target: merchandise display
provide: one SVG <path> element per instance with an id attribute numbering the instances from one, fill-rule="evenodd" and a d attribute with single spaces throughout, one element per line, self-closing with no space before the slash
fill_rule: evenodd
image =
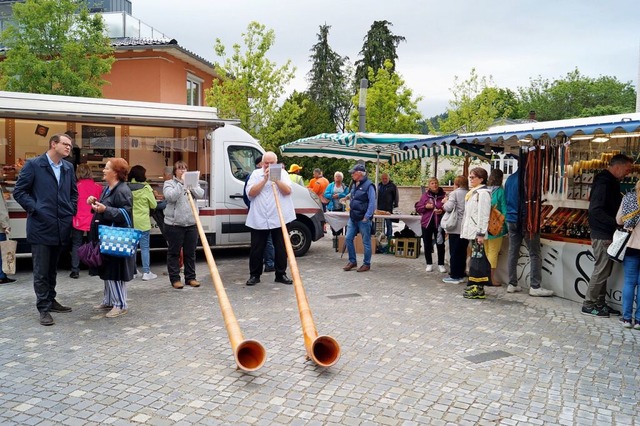
<path id="1" fill-rule="evenodd" d="M 607 168 L 612 156 L 619 154 L 627 154 L 636 159 L 633 153 L 640 152 L 640 142 L 637 137 L 619 138 L 609 138 L 605 143 L 594 142 L 594 138 L 581 140 L 579 135 L 577 140 L 548 140 L 548 144 L 524 148 L 526 155 L 524 167 L 535 167 L 535 172 L 529 169 L 525 175 L 525 194 L 534 194 L 539 191 L 542 202 L 539 212 L 539 224 L 542 237 L 549 240 L 570 242 L 590 245 L 590 231 L 588 221 L 588 209 L 592 183 L 596 175 Z M 631 173 L 622 180 L 620 186 L 622 194 L 632 190 L 640 177 L 640 164 L 634 164 Z M 536 219 L 534 204 L 532 215 Z M 530 223 L 534 230 L 537 223 Z M 530 184 L 535 181 L 541 186 Z"/>

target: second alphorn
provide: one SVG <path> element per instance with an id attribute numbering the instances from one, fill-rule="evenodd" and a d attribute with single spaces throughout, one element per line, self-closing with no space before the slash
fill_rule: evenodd
<path id="1" fill-rule="evenodd" d="M 285 245 L 293 280 L 293 284 L 298 306 L 307 357 L 311 359 L 318 365 L 322 367 L 329 367 L 335 364 L 339 360 L 340 354 L 340 347 L 337 341 L 333 337 L 326 335 L 318 336 L 301 278 L 289 236 L 282 212 L 278 195 L 278 190 L 274 181 L 272 187 L 279 217 Z"/>
<path id="2" fill-rule="evenodd" d="M 262 367 L 266 359 L 266 351 L 262 344 L 255 340 L 244 340 L 241 330 L 232 309 L 217 268 L 203 228 L 199 216 L 197 208 L 189 190 L 187 190 L 187 194 L 196 222 L 197 227 L 211 275 L 215 290 L 218 296 L 219 303 L 227 332 L 238 368 L 247 371 L 254 371 Z"/>

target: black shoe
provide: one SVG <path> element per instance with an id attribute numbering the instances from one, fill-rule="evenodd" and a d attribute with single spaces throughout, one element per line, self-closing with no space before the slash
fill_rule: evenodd
<path id="1" fill-rule="evenodd" d="M 70 278 L 77 279 L 79 278 L 79 272 L 72 271 L 69 276 Z"/>
<path id="2" fill-rule="evenodd" d="M 54 300 L 50 309 L 50 312 L 59 313 L 65 313 L 72 312 L 72 308 L 63 306 L 58 302 Z"/>
<path id="3" fill-rule="evenodd" d="M 617 310 L 606 304 L 602 305 L 604 306 L 598 306 L 598 309 L 600 309 L 606 312 L 610 315 L 617 316 L 621 316 L 621 312 L 618 310 Z"/>
<path id="4" fill-rule="evenodd" d="M 40 324 L 44 326 L 50 326 L 55 324 L 55 323 L 52 317 L 49 312 L 41 312 L 40 315 Z"/>
<path id="5" fill-rule="evenodd" d="M 8 277 L 4 277 L 6 278 L 0 279 L 0 284 L 11 283 L 16 281 L 17 280 Z"/>
<path id="6" fill-rule="evenodd" d="M 248 286 L 252 286 L 255 285 L 260 282 L 260 280 L 259 276 L 250 276 L 250 278 L 246 281 L 246 285 Z"/>
<path id="7" fill-rule="evenodd" d="M 293 284 L 293 282 L 292 280 L 288 278 L 286 274 L 284 274 L 279 277 L 276 277 L 274 281 L 275 282 L 277 282 L 289 285 Z"/>
<path id="8" fill-rule="evenodd" d="M 610 314 L 602 309 L 596 306 L 592 307 L 587 307 L 583 306 L 581 312 L 582 314 L 600 318 L 609 318 Z"/>
<path id="9" fill-rule="evenodd" d="M 265 266 L 264 271 L 265 273 L 274 272 L 275 272 L 275 267 L 269 267 Z"/>

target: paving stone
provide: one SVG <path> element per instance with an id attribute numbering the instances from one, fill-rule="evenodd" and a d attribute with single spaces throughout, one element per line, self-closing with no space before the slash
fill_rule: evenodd
<path id="1" fill-rule="evenodd" d="M 16 283 L 0 286 L 0 424 L 14 424 L 213 425 L 234 423 L 256 425 L 286 424 L 305 425 L 410 425 L 633 424 L 637 417 L 637 396 L 640 392 L 640 372 L 633 361 L 640 349 L 640 333 L 621 329 L 616 318 L 596 320 L 580 315 L 580 304 L 557 298 L 532 298 L 525 294 L 507 294 L 504 287 L 487 289 L 488 299 L 474 302 L 461 298 L 461 287 L 442 284 L 440 274 L 424 272 L 424 260 L 374 254 L 372 271 L 362 274 L 342 272 L 344 261 L 331 247 L 330 237 L 313 244 L 308 254 L 297 261 L 317 330 L 335 337 L 342 349 L 341 360 L 326 370 L 307 361 L 293 287 L 274 284 L 268 273 L 256 287 L 245 287 L 248 265 L 247 250 L 213 251 L 231 305 L 245 337 L 260 340 L 267 350 L 267 362 L 258 372 L 245 373 L 237 370 L 206 263 L 198 254 L 197 273 L 204 286 L 176 291 L 164 283 L 136 280 L 129 284 L 130 314 L 111 320 L 93 312 L 92 306 L 101 299 L 103 283 L 97 278 L 70 279 L 61 270 L 57 289 L 60 301 L 75 308 L 71 314 L 57 314 L 55 327 L 40 327 L 33 303 L 32 278 L 28 271 L 18 271 Z M 164 264 L 154 254 L 153 271 L 162 271 Z M 361 297 L 329 297 L 357 293 Z"/>

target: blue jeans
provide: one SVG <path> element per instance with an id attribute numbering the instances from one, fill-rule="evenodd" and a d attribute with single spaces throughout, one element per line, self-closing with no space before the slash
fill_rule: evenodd
<path id="1" fill-rule="evenodd" d="M 142 263 L 142 269 L 143 273 L 150 273 L 150 231 L 140 231 L 142 232 L 140 240 L 141 259 Z"/>
<path id="2" fill-rule="evenodd" d="M 541 274 L 542 266 L 542 262 L 540 240 L 540 234 L 537 233 L 530 237 L 519 228 L 517 223 L 507 222 L 509 239 L 508 262 L 509 285 L 518 286 L 518 273 L 517 269 L 520 258 L 520 247 L 524 239 L 528 248 L 530 264 L 530 288 L 540 288 L 542 279 Z"/>
<path id="3" fill-rule="evenodd" d="M 392 219 L 384 219 L 385 233 L 386 236 L 389 241 L 392 237 L 393 235 L 393 224 Z"/>
<path id="4" fill-rule="evenodd" d="M 622 317 L 625 319 L 635 319 L 636 323 L 640 322 L 640 250 L 631 248 L 627 248 L 623 262 L 624 280 L 622 295 Z M 635 317 L 632 316 L 633 312 L 634 300 L 636 305 Z"/>
<path id="5" fill-rule="evenodd" d="M 358 232 L 361 234 L 364 248 L 364 259 L 363 261 L 364 265 L 370 265 L 371 263 L 372 250 L 371 245 L 371 221 L 358 221 L 354 223 L 350 217 L 348 222 L 345 240 L 350 263 L 356 264 L 357 262 L 354 243 L 354 239 Z"/>

